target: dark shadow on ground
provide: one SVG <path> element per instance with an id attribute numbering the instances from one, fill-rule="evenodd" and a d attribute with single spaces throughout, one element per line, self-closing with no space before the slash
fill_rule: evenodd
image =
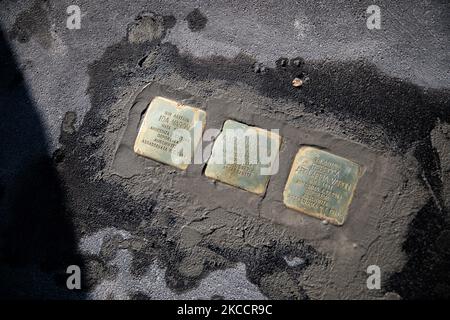
<path id="1" fill-rule="evenodd" d="M 7 299 L 33 298 L 40 299 L 75 299 L 84 297 L 82 292 L 75 290 L 68 290 L 66 286 L 67 275 L 66 270 L 69 265 L 78 265 L 83 270 L 81 256 L 77 253 L 75 236 L 69 213 L 65 207 L 64 191 L 48 149 L 45 133 L 21 71 L 8 44 L 8 40 L 0 27 L 0 147 L 0 298 Z"/>
<path id="2" fill-rule="evenodd" d="M 430 197 L 428 201 L 419 211 L 409 225 L 407 236 L 403 245 L 403 249 L 408 259 L 401 271 L 391 275 L 387 282 L 388 290 L 397 292 L 403 299 L 450 299 L 450 209 L 445 207 L 443 188 L 443 182 L 440 177 L 441 166 L 437 152 L 429 138 L 418 144 L 415 155 L 421 165 L 424 176 L 433 192 L 435 198 Z"/>

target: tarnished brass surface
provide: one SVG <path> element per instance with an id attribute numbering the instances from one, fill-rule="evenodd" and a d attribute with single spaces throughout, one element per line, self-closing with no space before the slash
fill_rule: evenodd
<path id="1" fill-rule="evenodd" d="M 206 118 L 206 114 L 203 110 L 184 105 L 172 100 L 161 97 L 155 97 L 151 102 L 146 112 L 134 145 L 134 151 L 138 154 L 169 165 L 185 170 L 192 160 L 192 156 L 201 140 L 202 132 L 205 125 Z M 189 147 L 176 154 L 183 157 L 183 160 L 176 159 L 173 155 L 174 148 L 182 141 L 189 141 Z M 176 129 L 183 129 L 187 134 L 188 139 L 181 138 L 173 135 Z M 174 150 L 181 150 L 178 147 Z"/>
<path id="2" fill-rule="evenodd" d="M 222 131 L 216 140 L 205 172 L 206 176 L 257 194 L 264 194 L 271 174 L 276 174 L 272 170 L 277 170 L 274 165 L 278 166 L 278 154 L 281 141 L 281 137 L 276 133 L 255 127 L 249 126 L 232 120 L 228 120 L 224 123 Z M 234 132 L 238 133 L 236 141 L 240 140 L 242 149 L 239 150 L 236 143 L 236 152 L 234 155 L 232 150 L 225 148 L 227 138 Z M 234 158 L 234 164 L 224 161 L 227 156 Z M 254 155 L 259 154 L 257 161 L 251 161 L 250 155 Z M 260 155 L 268 155 L 267 158 L 272 160 L 265 162 Z M 238 161 L 238 154 L 245 158 L 244 162 Z M 248 137 L 247 143 L 242 144 L 246 136 Z M 266 144 L 258 143 L 265 138 Z"/>
<path id="3" fill-rule="evenodd" d="M 285 205 L 291 208 L 337 225 L 342 225 L 346 218 L 356 185 L 361 173 L 361 169 L 359 165 L 349 160 L 313 147 L 303 147 L 298 152 L 293 163 L 283 194 Z"/>

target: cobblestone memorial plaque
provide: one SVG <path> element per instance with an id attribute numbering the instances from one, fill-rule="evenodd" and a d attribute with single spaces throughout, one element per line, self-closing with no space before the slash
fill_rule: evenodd
<path id="1" fill-rule="evenodd" d="M 134 145 L 134 151 L 138 154 L 169 165 L 185 170 L 192 161 L 193 155 L 201 139 L 206 119 L 206 114 L 203 110 L 184 105 L 172 100 L 161 97 L 155 97 L 151 102 L 146 112 Z"/>
<path id="2" fill-rule="evenodd" d="M 337 225 L 342 225 L 346 218 L 356 185 L 361 173 L 361 169 L 359 165 L 347 159 L 313 147 L 303 147 L 298 151 L 291 169 L 283 194 L 285 205 L 290 208 Z"/>
<path id="3" fill-rule="evenodd" d="M 281 141 L 281 137 L 277 133 L 255 127 L 249 126 L 232 120 L 228 120 L 224 123 L 222 131 L 215 141 L 210 158 L 205 171 L 206 176 L 257 194 L 263 194 L 266 189 L 270 175 L 275 174 L 278 170 L 278 155 Z"/>

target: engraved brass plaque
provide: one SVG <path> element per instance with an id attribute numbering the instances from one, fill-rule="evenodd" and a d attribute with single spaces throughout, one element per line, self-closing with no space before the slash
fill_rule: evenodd
<path id="1" fill-rule="evenodd" d="M 192 161 L 192 157 L 201 139 L 206 119 L 206 114 L 203 110 L 184 105 L 172 100 L 161 97 L 155 97 L 151 102 L 146 112 L 134 145 L 134 151 L 138 154 L 169 165 L 185 170 Z"/>
<path id="2" fill-rule="evenodd" d="M 266 189 L 270 175 L 275 174 L 278 169 L 278 155 L 281 141 L 281 137 L 275 132 L 251 126 L 231 120 L 226 120 L 221 131 L 214 144 L 211 156 L 209 160 L 205 171 L 205 175 L 210 178 L 229 184 L 256 194 L 263 194 Z"/>
<path id="3" fill-rule="evenodd" d="M 361 167 L 357 164 L 351 161 L 333 154 L 311 147 L 303 147 L 298 151 L 293 164 L 283 193 L 284 201 L 286 206 L 317 218 L 328 221 L 336 225 L 342 225 L 346 218 L 356 185 L 361 173 Z"/>

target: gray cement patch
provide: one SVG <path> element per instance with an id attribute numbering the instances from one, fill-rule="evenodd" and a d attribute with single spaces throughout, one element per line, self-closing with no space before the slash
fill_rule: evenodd
<path id="1" fill-rule="evenodd" d="M 396 198 L 395 192 L 405 188 L 400 177 L 404 175 L 402 161 L 397 157 L 326 132 L 304 127 L 297 127 L 279 119 L 263 116 L 263 109 L 251 100 L 252 95 L 249 90 L 245 103 L 222 92 L 206 99 L 194 95 L 182 90 L 156 83 L 150 83 L 123 109 L 128 112 L 127 123 L 118 142 L 111 170 L 114 174 L 126 179 L 132 179 L 136 187 L 151 182 L 167 191 L 164 203 L 172 203 L 169 194 L 173 193 L 182 202 L 176 204 L 178 215 L 192 222 L 182 235 L 180 245 L 189 247 L 208 242 L 215 242 L 214 237 L 221 234 L 221 229 L 234 228 L 230 218 L 234 215 L 260 220 L 262 224 L 281 225 L 311 244 L 326 256 L 333 257 L 332 272 L 326 277 L 323 264 L 306 269 L 310 278 L 305 282 L 331 277 L 336 271 L 339 276 L 329 281 L 339 287 L 346 287 L 358 273 L 364 278 L 362 272 L 372 261 L 366 261 L 369 251 L 385 250 L 394 233 L 398 244 L 403 228 L 397 229 L 398 224 L 385 224 L 391 214 L 397 215 L 397 220 L 405 223 L 408 219 L 407 213 L 415 203 L 409 200 Z M 132 149 L 142 115 L 152 98 L 158 94 L 203 109 L 207 112 L 207 128 L 220 128 L 225 120 L 232 119 L 267 129 L 279 129 L 283 140 L 280 152 L 280 171 L 271 177 L 266 194 L 261 197 L 207 178 L 202 173 L 205 165 L 191 164 L 184 173 L 154 161 L 136 155 Z M 361 165 L 365 169 L 356 189 L 355 195 L 349 210 L 348 219 L 342 227 L 327 225 L 318 220 L 285 207 L 282 200 L 282 192 L 295 154 L 300 146 L 314 146 L 347 158 Z M 401 263 L 400 245 L 391 249 L 391 253 L 376 262 L 383 265 L 385 271 L 396 270 Z M 387 237 L 377 249 L 372 246 L 381 237 Z M 248 232 L 247 238 L 255 244 L 260 242 Z M 330 289 L 327 293 L 334 298 L 337 292 Z M 391 202 L 392 207 L 387 210 L 379 210 Z M 364 283 L 362 279 L 358 290 L 360 294 Z M 182 206 L 185 200 L 189 207 Z M 419 196 L 417 203 L 423 201 Z M 187 272 L 197 273 L 194 269 Z M 385 228 L 380 230 L 380 224 Z"/>
<path id="2" fill-rule="evenodd" d="M 128 118 L 128 125 L 116 152 L 113 166 L 116 174 L 126 178 L 130 178 L 130 173 L 144 176 L 149 168 L 161 168 L 161 170 L 173 172 L 172 168 L 165 167 L 154 161 L 136 155 L 133 151 L 133 146 L 142 115 L 152 98 L 159 95 L 201 107 L 207 112 L 207 122 L 206 129 L 220 129 L 225 120 L 232 119 L 263 128 L 280 130 L 283 142 L 280 151 L 279 172 L 271 177 L 266 195 L 261 197 L 207 178 L 202 173 L 205 164 L 191 164 L 186 172 L 175 171 L 171 184 L 172 188 L 192 197 L 200 205 L 211 209 L 219 207 L 229 210 L 234 207 L 245 208 L 247 213 L 263 217 L 278 223 L 304 229 L 303 236 L 307 238 L 323 238 L 325 228 L 317 220 L 298 213 L 284 207 L 281 196 L 295 154 L 301 146 L 314 146 L 347 158 L 360 164 L 363 169 L 363 174 L 358 184 L 357 191 L 350 209 L 349 222 L 342 228 L 327 228 L 342 233 L 342 229 L 354 232 L 353 238 L 361 238 L 361 226 L 366 224 L 371 207 L 379 205 L 380 197 L 391 186 L 388 181 L 382 181 L 385 172 L 393 169 L 389 167 L 390 162 L 378 152 L 362 145 L 338 137 L 325 132 L 303 128 L 296 128 L 280 121 L 260 116 L 257 112 L 258 106 L 246 104 L 244 109 L 242 105 L 231 98 L 224 96 L 203 101 L 186 93 L 152 82 L 141 91 L 132 104 Z M 195 189 L 191 188 L 195 184 Z"/>

